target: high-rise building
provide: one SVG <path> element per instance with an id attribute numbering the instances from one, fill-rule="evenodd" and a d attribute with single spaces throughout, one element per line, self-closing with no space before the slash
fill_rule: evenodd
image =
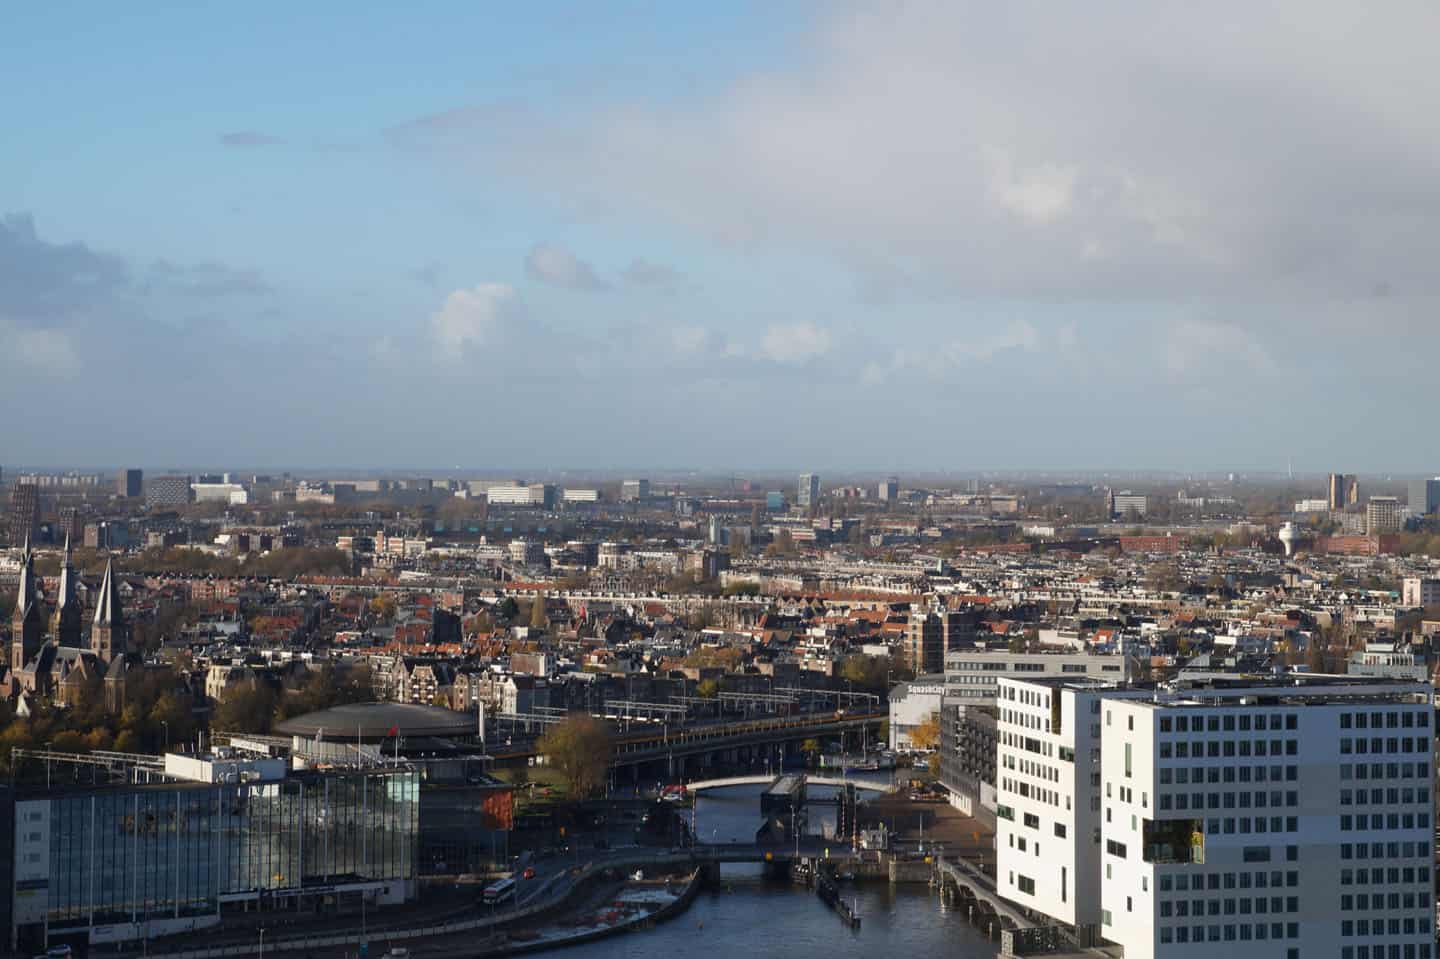
<path id="1" fill-rule="evenodd" d="M 1347 504 L 1348 478 L 1343 473 L 1332 473 L 1329 477 L 1327 493 L 1328 506 L 1331 511 L 1343 510 Z"/>
<path id="2" fill-rule="evenodd" d="M 627 502 L 635 502 L 648 499 L 650 494 L 650 485 L 648 479 L 629 479 L 622 482 L 621 491 L 621 500 Z"/>
<path id="3" fill-rule="evenodd" d="M 139 469 L 119 469 L 117 475 L 116 492 L 118 496 L 126 498 L 140 498 L 143 494 L 143 471 Z"/>
<path id="4" fill-rule="evenodd" d="M 1000 681 L 997 809 L 998 885 L 1001 894 L 1028 908 L 1093 931 L 1124 948 L 1126 959 L 1205 957 L 1381 957 L 1434 955 L 1434 836 L 1432 790 L 1432 687 L 1427 683 L 1295 673 L 1271 680 L 1221 679 L 1145 689 L 1102 689 L 1082 681 L 1007 679 Z"/>
<path id="5" fill-rule="evenodd" d="M 1143 518 L 1148 512 L 1148 495 L 1142 494 L 1136 494 L 1128 490 L 1117 492 L 1108 489 L 1107 494 L 1109 512 L 1112 519 L 1121 518 L 1132 515 Z"/>
<path id="6" fill-rule="evenodd" d="M 145 486 L 145 505 L 150 508 L 170 508 L 188 505 L 191 501 L 192 491 L 189 477 L 182 475 L 165 475 L 151 478 Z"/>
<path id="7" fill-rule="evenodd" d="M 40 526 L 40 488 L 37 484 L 21 481 L 11 486 L 7 516 L 7 532 L 10 543 L 17 546 L 27 541 L 38 538 Z"/>
<path id="8" fill-rule="evenodd" d="M 820 478 L 818 474 L 806 473 L 799 476 L 797 488 L 797 505 L 804 509 L 809 509 L 818 504 L 820 496 Z"/>
<path id="9" fill-rule="evenodd" d="M 766 509 L 773 511 L 783 510 L 785 507 L 785 499 L 782 491 L 768 491 L 766 494 Z"/>
<path id="10" fill-rule="evenodd" d="M 887 478 L 879 483 L 877 493 L 878 499 L 885 502 L 893 502 L 898 498 L 899 486 L 898 478 L 892 476 Z"/>
<path id="11" fill-rule="evenodd" d="M 908 621 L 902 647 L 904 662 L 917 675 L 929 673 L 940 673 L 944 668 L 945 651 L 943 627 L 941 617 L 933 611 L 918 611 L 911 614 Z"/>
<path id="12" fill-rule="evenodd" d="M 547 509 L 553 508 L 555 500 L 555 489 L 554 485 L 539 483 L 525 485 L 515 483 L 488 487 L 486 493 L 487 503 L 491 506 L 537 507 Z"/>
<path id="13" fill-rule="evenodd" d="M 1408 483 L 1408 504 L 1412 513 L 1418 516 L 1435 513 L 1440 507 L 1440 478 L 1413 480 Z"/>
<path id="14" fill-rule="evenodd" d="M 1399 532 L 1403 526 L 1401 506 L 1397 498 L 1393 496 L 1372 496 L 1367 504 L 1366 511 L 1367 532 L 1371 535 L 1393 534 Z"/>
<path id="15" fill-rule="evenodd" d="M 1406 577 L 1402 583 L 1402 603 L 1407 606 L 1431 606 L 1440 605 L 1440 578 L 1426 577 Z"/>

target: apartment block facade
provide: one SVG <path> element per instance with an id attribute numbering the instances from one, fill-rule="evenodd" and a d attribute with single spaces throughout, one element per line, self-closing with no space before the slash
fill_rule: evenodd
<path id="1" fill-rule="evenodd" d="M 1127 959 L 1214 956 L 1295 959 L 1431 959 L 1434 953 L 1433 693 L 1427 683 L 1295 674 L 1272 680 L 1230 680 L 1111 691 L 1009 679 L 1001 683 L 999 882 L 1003 893 L 1020 903 L 1078 927 L 1098 916 L 1100 936 L 1123 946 Z"/>

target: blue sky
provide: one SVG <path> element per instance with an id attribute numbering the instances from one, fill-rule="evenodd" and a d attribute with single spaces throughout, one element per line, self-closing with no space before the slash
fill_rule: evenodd
<path id="1" fill-rule="evenodd" d="M 1426 4 L 1396 4 L 1384 20 L 1335 2 L 1199 11 L 1183 5 L 1124 3 L 1086 12 L 1027 4 L 307 4 L 29 5 L 6 16 L 13 43 L 0 69 L 7 129 L 0 164 L 0 404 L 9 411 L 4 464 L 404 467 L 999 468 L 1268 468 L 1433 470 L 1440 458 L 1420 421 L 1436 346 L 1437 85 L 1424 40 L 1440 25 Z"/>

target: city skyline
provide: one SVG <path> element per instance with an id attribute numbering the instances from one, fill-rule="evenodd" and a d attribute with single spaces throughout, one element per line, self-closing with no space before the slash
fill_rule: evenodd
<path id="1" fill-rule="evenodd" d="M 1435 346 L 1431 171 L 1439 93 L 1423 83 L 1437 12 L 1416 4 L 1379 19 L 1340 4 L 1279 4 L 1225 29 L 1188 10 L 1063 11 L 1046 6 L 908 5 L 902 10 L 743 4 L 716 8 L 431 8 L 423 20 L 410 11 L 319 6 L 270 18 L 195 9 L 120 13 L 50 6 L 17 11 L 13 28 L 29 40 L 0 69 L 15 90 L 0 216 L 0 404 L 31 413 L 10 419 L 6 460 L 40 463 L 58 455 L 57 435 L 84 435 L 93 460 L 164 462 L 177 434 L 195 462 L 365 464 L 756 464 L 916 473 L 986 463 L 1013 469 L 1186 469 L 1213 462 L 1326 470 L 1341 442 L 1350 461 L 1419 474 L 1433 457 L 1406 424 Z"/>

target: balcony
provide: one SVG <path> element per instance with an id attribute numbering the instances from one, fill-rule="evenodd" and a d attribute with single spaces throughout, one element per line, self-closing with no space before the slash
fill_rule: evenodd
<path id="1" fill-rule="evenodd" d="M 1179 864 L 1203 864 L 1205 860 L 1205 838 L 1203 820 L 1194 819 L 1157 821 L 1146 819 L 1143 825 L 1143 860 L 1148 863 L 1160 865 Z"/>

